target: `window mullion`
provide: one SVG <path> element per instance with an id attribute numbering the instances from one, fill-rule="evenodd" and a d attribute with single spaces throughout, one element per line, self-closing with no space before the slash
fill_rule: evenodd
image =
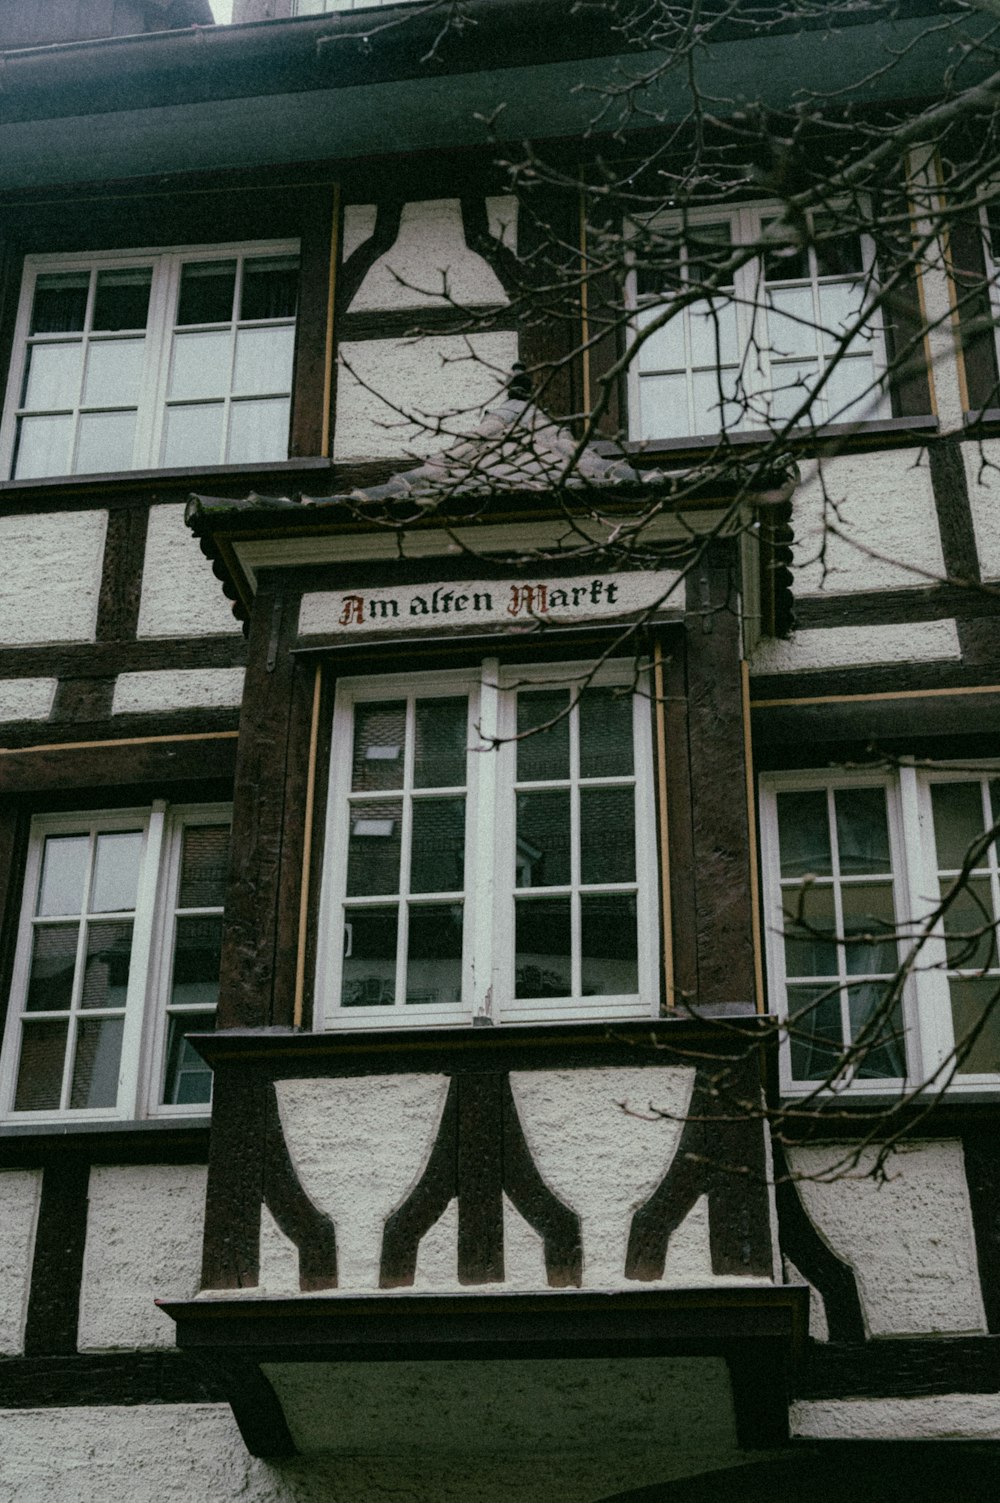
<path id="1" fill-rule="evenodd" d="M 503 921 L 496 895 L 504 892 L 504 884 L 497 882 L 498 852 L 510 858 L 509 842 L 513 840 L 513 822 L 507 818 L 511 800 L 506 786 L 501 793 L 498 778 L 498 759 L 502 753 L 498 740 L 500 732 L 499 717 L 498 658 L 483 661 L 478 699 L 478 732 L 480 743 L 491 750 L 471 753 L 474 773 L 467 786 L 475 806 L 468 824 L 472 832 L 470 850 L 473 860 L 472 912 L 467 922 L 471 940 L 472 1007 L 475 1017 L 494 1017 L 499 957 L 511 954 L 512 936 L 508 934 L 511 920 Z M 501 939 L 508 939 L 510 944 L 501 947 Z M 497 828 L 502 819 L 502 837 Z M 471 866 L 467 857 L 466 874 Z"/>
<path id="2" fill-rule="evenodd" d="M 579 695 L 577 694 L 569 712 L 570 794 L 570 851 L 571 911 L 571 995 L 579 998 L 582 994 L 582 903 L 580 894 L 581 876 L 580 837 L 579 713 Z"/>
<path id="3" fill-rule="evenodd" d="M 404 1009 L 406 1004 L 409 938 L 409 906 L 412 841 L 412 806 L 414 779 L 416 696 L 407 696 L 404 741 L 404 772 L 401 814 L 400 865 L 398 887 L 398 916 L 395 991 L 394 1005 L 396 1009 Z"/>
<path id="4" fill-rule="evenodd" d="M 846 948 L 846 937 L 844 925 L 839 848 L 836 813 L 835 790 L 831 787 L 827 787 L 827 813 L 829 823 L 834 913 L 841 1027 L 841 1048 L 843 1052 L 851 1048 L 852 1036 L 850 1018 Z M 849 1073 L 852 1078 L 854 1071 L 853 1066 Z"/>
<path id="5" fill-rule="evenodd" d="M 904 877 L 907 907 L 904 923 L 910 936 L 906 949 L 911 949 L 937 901 L 926 896 L 938 889 L 937 870 L 932 871 L 924 849 L 923 830 L 932 828 L 930 822 L 929 795 L 921 786 L 914 767 L 903 764 L 899 769 L 899 796 Z M 951 1045 L 947 999 L 947 984 L 942 971 L 935 963 L 938 940 L 931 936 L 919 949 L 912 969 L 909 990 L 916 1001 L 911 1022 L 916 1040 L 916 1053 L 921 1078 L 931 1078 L 946 1057 Z M 909 1069 L 913 1072 L 915 1060 L 908 1056 Z"/>
<path id="6" fill-rule="evenodd" d="M 163 845 L 166 803 L 161 799 L 153 802 L 146 830 L 146 837 L 136 894 L 131 952 L 119 1073 L 118 1102 L 120 1115 L 130 1118 L 141 1114 L 142 1095 L 140 1087 L 144 1019 L 149 1005 L 161 1006 L 161 998 L 156 996 L 151 969 L 154 919 L 157 913 L 157 900 Z M 158 1020 L 150 1018 L 150 1026 L 154 1027 Z M 169 923 L 169 917 L 164 913 L 164 922 Z"/>
<path id="7" fill-rule="evenodd" d="M 60 1110 L 66 1110 L 69 1106 L 76 1047 L 77 1020 L 85 975 L 88 920 L 95 866 L 98 834 L 96 826 L 92 826 L 89 833 L 87 863 L 85 873 L 78 933 L 74 975 L 70 999 L 67 1032 L 66 1049 L 60 1098 Z"/>

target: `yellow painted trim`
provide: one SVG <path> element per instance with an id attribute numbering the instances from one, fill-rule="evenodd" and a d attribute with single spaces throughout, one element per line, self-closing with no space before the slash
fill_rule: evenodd
<path id="1" fill-rule="evenodd" d="M 876 693 L 780 698 L 750 701 L 750 709 L 779 707 L 804 706 L 829 703 L 871 702 L 880 701 L 1000 693 L 1000 686 L 981 685 L 933 688 L 905 691 L 881 691 Z"/>
<path id="2" fill-rule="evenodd" d="M 659 842 L 661 898 L 661 913 L 665 999 L 667 1008 L 672 1010 L 676 1006 L 672 936 L 671 872 L 670 861 L 666 767 L 666 755 L 665 704 L 662 651 L 660 640 L 655 640 L 653 655 L 653 682 L 655 701 L 656 769 L 660 821 Z"/>
<path id="3" fill-rule="evenodd" d="M 587 244 L 585 198 L 581 189 L 578 200 L 579 240 L 581 280 L 580 297 L 581 329 L 581 361 L 582 403 L 584 416 L 590 415 L 591 407 L 591 380 L 589 338 L 589 296 L 587 276 Z"/>
<path id="4" fill-rule="evenodd" d="M 240 732 L 233 730 L 207 733 L 170 734 L 166 735 L 44 744 L 18 748 L 0 748 L 0 756 L 17 756 L 45 752 L 77 750 L 136 745 L 142 745 L 236 738 Z"/>
<path id="5" fill-rule="evenodd" d="M 340 184 L 334 184 L 328 277 L 328 290 L 325 343 L 321 453 L 325 457 L 331 457 L 331 410 L 334 358 L 334 325 L 337 273 L 339 254 Z"/>
<path id="6" fill-rule="evenodd" d="M 950 227 L 946 216 L 942 216 L 940 236 L 944 269 L 950 308 L 955 360 L 959 384 L 962 409 L 966 412 L 971 410 L 960 320 L 957 288 L 950 242 Z M 936 181 L 940 188 L 944 176 L 939 152 L 935 151 L 933 161 Z M 938 198 L 943 197 L 939 191 Z"/>
<path id="7" fill-rule="evenodd" d="M 318 663 L 315 671 L 304 814 L 304 842 L 301 881 L 293 1017 L 294 1026 L 301 1027 L 303 1018 L 305 974 L 311 873 L 312 833 L 314 810 L 319 718 L 322 681 L 322 664 Z"/>
<path id="8" fill-rule="evenodd" d="M 747 807 L 750 878 L 751 920 L 756 1006 L 758 1013 L 766 1012 L 763 976 L 762 950 L 756 809 L 749 689 L 749 664 L 744 658 L 741 662 L 741 692 L 743 727 L 746 801 Z"/>

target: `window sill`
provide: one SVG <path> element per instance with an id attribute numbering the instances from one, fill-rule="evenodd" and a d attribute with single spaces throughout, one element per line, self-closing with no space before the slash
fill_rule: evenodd
<path id="1" fill-rule="evenodd" d="M 95 1162 L 116 1163 L 165 1161 L 207 1162 L 210 1118 L 205 1114 L 200 1116 L 161 1118 L 130 1121 L 59 1121 L 23 1123 L 10 1121 L 0 1123 L 0 1142 L 6 1164 L 17 1167 L 37 1165 L 74 1153 Z"/>
<path id="2" fill-rule="evenodd" d="M 20 497 L 55 491 L 69 496 L 88 492 L 96 487 L 102 489 L 128 490 L 140 486 L 161 485 L 189 489 L 194 481 L 200 478 L 208 478 L 216 481 L 229 479 L 238 480 L 260 475 L 293 475 L 305 472 L 331 472 L 335 467 L 334 461 L 326 457 L 304 457 L 254 464 L 199 466 L 145 469 L 0 481 L 0 496 Z"/>
<path id="3" fill-rule="evenodd" d="M 833 424 L 815 428 L 791 429 L 782 440 L 794 447 L 806 448 L 818 444 L 834 445 L 839 449 L 870 447 L 875 442 L 890 440 L 903 443 L 909 437 L 921 437 L 937 433 L 940 423 L 934 415 L 880 419 L 857 423 Z M 605 457 L 624 454 L 631 458 L 697 455 L 728 449 L 751 450 L 773 441 L 773 436 L 767 430 L 745 430 L 726 434 L 723 446 L 721 434 L 664 439 L 630 440 L 624 442 L 600 441 L 593 446 Z M 1000 409 L 993 414 L 1000 423 Z M 976 415 L 985 419 L 989 414 Z"/>

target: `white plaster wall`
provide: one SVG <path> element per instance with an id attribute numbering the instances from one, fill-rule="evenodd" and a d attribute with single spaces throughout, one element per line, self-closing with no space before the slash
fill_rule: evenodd
<path id="1" fill-rule="evenodd" d="M 233 616 L 230 601 L 224 596 L 221 585 L 193 535 L 184 523 L 184 504 L 151 507 L 145 552 L 137 634 L 140 638 L 239 633 L 239 628 Z"/>
<path id="2" fill-rule="evenodd" d="M 790 1427 L 792 1435 L 819 1440 L 889 1440 L 1000 1439 L 1000 1395 L 959 1393 L 952 1395 L 868 1400 L 797 1401 L 790 1406 Z"/>
<path id="3" fill-rule="evenodd" d="M 459 336 L 434 336 L 417 340 L 391 339 L 344 343 L 340 348 L 334 458 L 425 457 L 447 447 L 454 435 L 467 431 L 479 420 L 481 409 L 496 399 L 517 360 L 517 335 L 513 332 Z"/>
<path id="4" fill-rule="evenodd" d="M 351 305 L 351 313 L 438 305 L 500 303 L 508 301 L 502 285 L 486 261 L 465 244 L 459 199 L 443 199 L 408 203 L 403 209 L 397 241 L 371 268 Z M 350 240 L 345 234 L 345 254 L 357 245 L 356 233 L 374 226 L 370 211 L 352 214 Z M 503 200 L 493 202 L 493 233 L 506 207 Z M 503 216 L 509 227 L 510 210 Z"/>
<path id="5" fill-rule="evenodd" d="M 0 722 L 47 718 L 51 712 L 58 680 L 47 678 L 26 678 L 0 681 Z"/>
<path id="6" fill-rule="evenodd" d="M 157 712 L 187 709 L 240 706 L 241 702 L 244 676 L 244 668 L 165 670 L 150 670 L 120 674 L 116 680 L 112 704 L 113 714 Z"/>
<path id="7" fill-rule="evenodd" d="M 963 444 L 962 449 L 966 471 L 977 550 L 983 580 L 1000 579 L 1000 440 L 991 439 Z"/>
<path id="8" fill-rule="evenodd" d="M 154 1306 L 154 1297 L 193 1298 L 198 1291 L 201 1259 L 206 1175 L 203 1165 L 157 1165 L 93 1167 L 89 1179 L 89 1205 L 80 1308 L 79 1345 L 82 1350 L 102 1350 L 173 1347 L 174 1324 Z"/>
<path id="9" fill-rule="evenodd" d="M 0 640 L 6 645 L 52 642 L 87 641 L 94 639 L 108 513 L 97 510 L 74 513 L 63 512 L 0 517 L 0 556 L 3 560 L 3 579 L 0 588 Z"/>
<path id="10" fill-rule="evenodd" d="M 436 1137 L 448 1089 L 447 1077 L 439 1075 L 397 1075 L 354 1079 L 278 1081 L 276 1088 L 280 1117 L 288 1151 L 302 1187 L 318 1207 L 332 1217 L 336 1228 L 339 1286 L 342 1290 L 377 1289 L 384 1221 L 405 1198 L 422 1173 Z"/>
<path id="11" fill-rule="evenodd" d="M 687 1068 L 635 1068 L 511 1073 L 511 1086 L 528 1147 L 545 1182 L 581 1219 L 584 1287 L 622 1287 L 631 1216 L 663 1178 L 675 1153 L 683 1122 L 652 1116 L 651 1105 L 681 1119 L 689 1106 L 695 1071 Z M 712 1282 L 713 1276 L 707 1254 L 707 1237 L 699 1237 L 697 1217 L 685 1236 L 678 1232 L 675 1249 L 668 1249 L 667 1279 L 697 1283 Z"/>
<path id="12" fill-rule="evenodd" d="M 798 1187 L 809 1217 L 832 1250 L 855 1270 L 866 1327 L 871 1336 L 980 1333 L 986 1330 L 961 1144 L 953 1140 L 904 1146 L 893 1153 L 887 1163 L 888 1180 L 881 1184 L 870 1173 L 875 1161 L 874 1150 L 865 1150 L 856 1169 L 844 1169 L 827 1185 L 805 1177 Z M 842 1156 L 841 1151 L 822 1146 L 794 1149 L 789 1157 L 793 1173 L 816 1177 Z"/>
<path id="13" fill-rule="evenodd" d="M 961 651 L 956 623 L 953 619 L 887 625 L 852 626 L 802 630 L 793 633 L 787 640 L 767 639 L 758 643 L 750 659 L 751 671 L 758 674 L 792 672 L 814 669 L 869 666 L 880 664 L 960 659 Z"/>
<path id="14" fill-rule="evenodd" d="M 4 1503 L 237 1503 L 463 1503 L 551 1503 L 554 1498 L 594 1503 L 610 1494 L 755 1458 L 727 1445 L 697 1447 L 689 1434 L 678 1445 L 659 1440 L 659 1421 L 632 1447 L 612 1445 L 602 1455 L 534 1455 L 484 1463 L 483 1457 L 436 1455 L 432 1466 L 385 1451 L 380 1457 L 369 1454 L 269 1463 L 249 1457 L 227 1405 L 158 1405 L 134 1408 L 91 1408 L 0 1411 L 0 1500 Z"/>
<path id="15" fill-rule="evenodd" d="M 921 449 L 900 449 L 806 461 L 793 499 L 794 553 L 794 591 L 800 595 L 831 594 L 928 586 L 944 577 L 944 565 L 926 454 Z"/>
<path id="16" fill-rule="evenodd" d="M 298 1250 L 289 1238 L 281 1231 L 265 1203 L 261 1206 L 261 1229 L 259 1249 L 259 1265 L 257 1293 L 261 1295 L 295 1295 L 300 1294 Z"/>
<path id="17" fill-rule="evenodd" d="M 41 1169 L 3 1171 L 0 1175 L 0 1356 L 16 1355 L 23 1350 L 24 1323 L 30 1284 L 30 1273 L 41 1185 Z"/>

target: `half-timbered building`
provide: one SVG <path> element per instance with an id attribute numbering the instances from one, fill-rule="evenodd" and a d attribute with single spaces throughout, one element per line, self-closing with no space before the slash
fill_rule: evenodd
<path id="1" fill-rule="evenodd" d="M 643 353 L 614 387 L 602 439 L 580 428 L 616 351 L 587 325 L 588 299 L 525 319 L 524 268 L 539 264 L 540 221 L 586 265 L 591 225 L 571 190 L 538 202 L 510 189 L 503 143 L 550 142 L 575 166 L 594 159 L 593 96 L 636 61 L 606 9 L 547 0 L 467 0 L 443 31 L 443 6 L 235 0 L 233 24 L 216 26 L 207 0 L 4 0 L 0 14 L 0 999 L 0 1498 L 15 1500 L 425 1501 L 992 1498 L 1000 1417 L 1000 967 L 989 935 L 1000 909 L 1000 861 L 990 841 L 1000 775 L 998 342 L 989 324 L 994 242 L 975 210 L 944 247 L 933 235 L 893 314 L 840 362 L 835 445 L 822 411 L 786 465 L 732 465 L 723 479 L 688 482 L 716 424 L 693 334 Z M 932 95 L 944 72 L 928 4 L 862 10 L 831 37 L 807 23 L 719 33 L 703 58 L 706 93 L 786 95 L 863 75 L 872 107 L 909 96 Z M 858 1051 L 876 990 L 900 968 L 901 925 L 930 910 L 958 872 L 968 878 L 953 932 L 986 931 L 972 960 L 935 933 L 936 959 L 900 981 L 899 1021 Z M 844 269 L 805 259 L 769 284 L 768 317 L 785 291 L 825 307 L 874 272 L 862 235 Z M 732 246 L 759 234 L 769 206 L 761 194 L 702 215 Z M 888 1145 L 871 1125 L 910 1085 L 947 1075 L 949 1085 L 896 1112 Z M 809 874 L 813 917 L 789 932 L 782 913 Z M 774 334 L 756 368 L 763 384 L 790 354 Z M 656 98 L 660 125 L 681 108 L 669 78 Z M 885 369 L 876 404 L 850 409 Z M 780 1040 L 768 1018 L 806 1019 Z"/>

